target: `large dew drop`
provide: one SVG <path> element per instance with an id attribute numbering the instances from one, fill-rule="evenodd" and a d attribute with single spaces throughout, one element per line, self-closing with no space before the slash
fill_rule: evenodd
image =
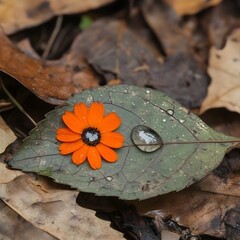
<path id="1" fill-rule="evenodd" d="M 150 128 L 146 126 L 142 125 L 137 125 L 139 126 L 134 127 L 132 131 L 131 136 L 133 143 L 141 150 L 145 152 L 153 152 L 161 148 L 163 144 L 162 140 L 160 136 L 157 132 Z"/>

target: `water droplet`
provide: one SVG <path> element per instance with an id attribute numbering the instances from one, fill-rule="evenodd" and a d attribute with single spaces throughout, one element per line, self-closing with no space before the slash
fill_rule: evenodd
<path id="1" fill-rule="evenodd" d="M 106 180 L 110 182 L 111 181 L 113 180 L 113 177 L 109 176 L 105 178 L 107 179 Z"/>
<path id="2" fill-rule="evenodd" d="M 146 90 L 146 93 L 149 94 L 151 92 L 148 90 Z"/>
<path id="3" fill-rule="evenodd" d="M 172 116 L 174 113 L 175 112 L 171 109 L 169 109 L 168 108 L 167 113 Z"/>
<path id="4" fill-rule="evenodd" d="M 166 119 L 164 119 L 161 121 L 166 122 Z"/>
<path id="5" fill-rule="evenodd" d="M 157 150 L 162 147 L 163 143 L 161 138 L 159 134 L 157 132 L 150 128 L 146 126 L 142 125 L 137 125 L 139 126 L 134 127 L 131 134 L 132 140 L 135 145 L 141 150 L 145 152 L 153 152 Z"/>
<path id="6" fill-rule="evenodd" d="M 180 123 L 184 123 L 186 121 L 182 119 L 179 120 Z"/>

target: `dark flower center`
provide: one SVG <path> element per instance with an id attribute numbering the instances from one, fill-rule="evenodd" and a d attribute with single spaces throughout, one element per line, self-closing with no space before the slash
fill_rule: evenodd
<path id="1" fill-rule="evenodd" d="M 95 146 L 100 142 L 101 136 L 100 131 L 96 128 L 89 127 L 89 128 L 84 129 L 81 135 L 81 137 L 84 143 L 90 146 Z"/>

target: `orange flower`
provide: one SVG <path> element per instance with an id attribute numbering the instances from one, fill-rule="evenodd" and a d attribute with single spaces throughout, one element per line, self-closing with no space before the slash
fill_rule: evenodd
<path id="1" fill-rule="evenodd" d="M 85 103 L 81 103 L 75 104 L 73 112 L 65 112 L 62 117 L 63 121 L 68 128 L 61 128 L 57 130 L 56 138 L 63 143 L 59 146 L 59 150 L 62 155 L 71 154 L 72 152 L 72 162 L 80 166 L 87 158 L 90 165 L 93 169 L 99 169 L 101 166 L 101 157 L 109 162 L 116 162 L 118 157 L 117 154 L 112 148 L 121 148 L 123 145 L 124 138 L 122 134 L 118 132 L 112 132 L 115 130 L 121 125 L 121 119 L 114 111 L 104 116 L 104 105 L 99 102 L 93 102 L 88 109 Z"/>

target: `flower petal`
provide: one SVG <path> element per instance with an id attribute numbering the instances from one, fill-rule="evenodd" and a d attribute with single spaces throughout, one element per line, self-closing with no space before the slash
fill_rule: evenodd
<path id="1" fill-rule="evenodd" d="M 85 127 L 84 123 L 79 119 L 71 112 L 66 111 L 62 117 L 62 118 L 64 122 L 70 129 L 71 130 L 74 132 L 78 133 L 82 133 L 82 132 Z"/>
<path id="2" fill-rule="evenodd" d="M 121 133 L 115 132 L 108 132 L 110 133 L 105 133 L 101 135 L 101 139 L 100 142 L 110 147 L 115 148 L 119 148 L 123 146 L 124 137 Z"/>
<path id="3" fill-rule="evenodd" d="M 100 143 L 97 145 L 96 146 L 96 147 L 100 154 L 105 160 L 109 162 L 113 162 L 117 161 L 118 156 L 116 152 L 110 148 L 105 145 L 104 145 Z"/>
<path id="4" fill-rule="evenodd" d="M 98 128 L 102 134 L 103 133 L 110 132 L 115 130 L 119 127 L 121 123 L 121 118 L 114 112 L 109 113 L 105 118 L 104 116 L 104 118 L 100 124 Z"/>
<path id="5" fill-rule="evenodd" d="M 89 146 L 85 144 L 81 147 L 81 148 L 73 153 L 72 158 L 73 163 L 77 164 L 78 165 L 82 164 L 86 159 L 87 158 L 87 154 L 89 149 Z"/>
<path id="6" fill-rule="evenodd" d="M 67 128 L 61 128 L 57 130 L 56 136 L 57 140 L 64 142 L 72 142 L 80 139 L 81 138 L 80 134 L 76 133 L 72 131 Z"/>
<path id="7" fill-rule="evenodd" d="M 85 126 L 84 128 L 86 128 L 88 125 L 87 117 L 88 111 L 88 109 L 85 103 L 77 103 L 79 104 L 75 104 L 74 107 L 74 113 L 77 118 L 83 122 Z"/>
<path id="8" fill-rule="evenodd" d="M 78 141 L 66 143 L 62 143 L 59 147 L 59 150 L 61 154 L 65 155 L 73 152 L 81 148 L 84 144 L 85 143 L 81 140 L 78 140 Z"/>
<path id="9" fill-rule="evenodd" d="M 101 168 L 101 157 L 96 147 L 91 147 L 93 146 L 89 147 L 88 153 L 87 156 L 88 157 L 88 161 L 90 165 L 93 169 L 97 169 Z"/>
<path id="10" fill-rule="evenodd" d="M 103 103 L 99 102 L 93 102 L 90 106 L 88 113 L 88 122 L 90 127 L 98 128 L 99 124 L 103 119 L 104 113 L 104 107 Z"/>

